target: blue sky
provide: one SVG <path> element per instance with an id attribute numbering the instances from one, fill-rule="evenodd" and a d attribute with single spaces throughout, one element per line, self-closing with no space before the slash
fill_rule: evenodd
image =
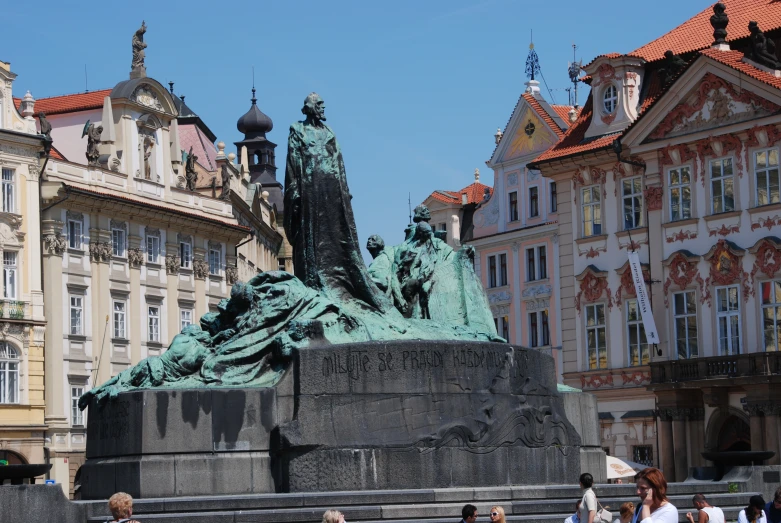
<path id="1" fill-rule="evenodd" d="M 472 182 L 475 167 L 481 170 L 483 183 L 494 183 L 485 163 L 494 148 L 493 133 L 506 123 L 525 82 L 524 67 L 532 30 L 544 77 L 558 104 L 567 103 L 567 62 L 572 59 L 572 42 L 578 44 L 577 57 L 587 62 L 600 53 L 630 51 L 668 31 L 710 4 L 704 1 L 659 0 L 652 2 L 509 0 L 399 0 L 381 2 L 372 0 L 215 2 L 71 2 L 37 1 L 34 14 L 25 2 L 10 3 L 3 8 L 4 29 L 0 34 L 0 60 L 9 61 L 18 77 L 13 92 L 21 97 L 28 88 L 36 98 L 84 91 L 86 64 L 89 90 L 109 88 L 127 77 L 130 67 L 132 35 L 144 18 L 148 26 L 146 60 L 148 74 L 164 84 L 173 79 L 175 89 L 229 147 L 241 138 L 234 123 L 249 107 L 253 65 L 260 108 L 275 121 L 269 138 L 277 144 L 278 178 L 284 180 L 284 157 L 289 123 L 302 118 L 300 109 L 307 93 L 317 90 L 325 100 L 327 118 L 343 149 L 361 243 L 371 234 L 380 233 L 389 244 L 401 242 L 407 219 L 407 197 L 410 192 L 414 206 L 435 189 L 457 190 Z"/>

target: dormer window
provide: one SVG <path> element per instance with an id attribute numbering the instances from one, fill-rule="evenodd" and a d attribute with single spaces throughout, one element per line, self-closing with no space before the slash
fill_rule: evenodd
<path id="1" fill-rule="evenodd" d="M 618 96 L 617 95 L 617 90 L 614 85 L 610 85 L 604 90 L 603 97 L 603 105 L 605 113 L 611 114 L 616 110 Z"/>

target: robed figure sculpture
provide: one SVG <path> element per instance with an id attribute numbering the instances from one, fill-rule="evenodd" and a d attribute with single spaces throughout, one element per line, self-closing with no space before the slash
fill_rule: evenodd
<path id="1" fill-rule="evenodd" d="M 287 237 L 292 246 L 295 275 L 307 286 L 322 292 L 336 302 L 362 302 L 372 308 L 382 311 L 391 308 L 390 302 L 371 280 L 361 254 L 342 154 L 334 133 L 325 123 L 325 104 L 318 94 L 312 92 L 306 99 L 302 110 L 306 120 L 291 125 L 289 133 L 284 202 L 284 226 Z"/>

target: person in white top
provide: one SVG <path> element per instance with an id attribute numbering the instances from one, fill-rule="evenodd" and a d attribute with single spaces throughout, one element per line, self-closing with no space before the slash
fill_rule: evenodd
<path id="1" fill-rule="evenodd" d="M 660 470 L 651 467 L 643 470 L 636 475 L 636 490 L 641 502 L 636 511 L 632 523 L 678 523 L 678 509 L 668 501 L 666 496 L 667 484 L 663 474 Z"/>
<path id="2" fill-rule="evenodd" d="M 765 503 L 761 495 L 755 495 L 750 498 L 749 505 L 744 509 L 742 509 L 738 516 L 738 523 L 767 523 L 767 519 L 764 511 Z"/>
<path id="3" fill-rule="evenodd" d="M 698 523 L 725 523 L 725 517 L 722 510 L 720 508 L 711 506 L 707 501 L 706 498 L 703 494 L 698 493 L 694 495 L 692 499 L 693 505 L 698 511 Z M 695 523 L 694 519 L 690 511 L 686 516 L 690 523 Z"/>
<path id="4" fill-rule="evenodd" d="M 584 493 L 578 513 L 580 523 L 593 523 L 598 520 L 596 518 L 597 504 L 597 499 L 592 489 L 593 481 L 592 475 L 588 473 L 582 473 L 579 479 L 580 486 Z"/>

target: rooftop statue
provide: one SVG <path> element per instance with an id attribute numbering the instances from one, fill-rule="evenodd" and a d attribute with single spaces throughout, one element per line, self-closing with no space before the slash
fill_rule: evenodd
<path id="1" fill-rule="evenodd" d="M 132 40 L 132 54 L 131 73 L 143 73 L 139 76 L 145 76 L 145 49 L 147 45 L 144 41 L 144 35 L 147 29 L 144 21 L 142 21 L 142 25 L 134 34 Z"/>
<path id="2" fill-rule="evenodd" d="M 775 70 L 781 69 L 781 64 L 777 58 L 775 44 L 772 39 L 767 38 L 764 33 L 759 27 L 757 22 L 751 21 L 748 26 L 750 33 L 750 39 L 751 43 L 748 57 L 756 63 Z"/>
<path id="3" fill-rule="evenodd" d="M 305 120 L 291 125 L 286 169 L 284 228 L 293 248 L 295 275 L 280 271 L 265 272 L 232 286 L 230 298 L 221 301 L 216 312 L 206 313 L 198 326 L 189 326 L 176 336 L 163 356 L 150 357 L 82 396 L 78 405 L 83 409 L 95 398 L 115 397 L 119 392 L 139 388 L 186 388 L 206 386 L 274 386 L 288 368 L 294 351 L 326 344 L 339 344 L 383 340 L 429 340 L 506 341 L 497 336 L 485 293 L 473 272 L 471 248 L 463 248 L 457 253 L 431 233 L 428 208 L 416 208 L 416 224 L 410 228 L 406 242 L 396 248 L 384 248 L 381 238 L 373 237 L 372 249 L 386 266 L 374 265 L 368 270 L 361 255 L 341 149 L 332 130 L 325 123 L 325 102 L 314 92 L 304 100 Z"/>
<path id="4" fill-rule="evenodd" d="M 47 120 L 44 112 L 39 112 L 38 115 L 40 126 L 40 134 L 45 136 L 47 139 L 51 139 L 51 134 L 52 128 L 51 124 Z"/>
<path id="5" fill-rule="evenodd" d="M 186 186 L 188 190 L 192 191 L 196 191 L 198 176 L 195 167 L 195 163 L 198 158 L 193 152 L 193 148 L 191 145 L 189 152 L 190 153 L 186 153 L 185 176 Z"/>
<path id="6" fill-rule="evenodd" d="M 82 138 L 86 135 L 88 140 L 87 147 L 86 156 L 88 160 L 88 165 L 95 166 L 99 166 L 100 164 L 99 160 L 100 154 L 98 147 L 101 142 L 101 135 L 103 131 L 103 125 L 96 125 L 88 121 L 86 123 L 82 133 Z"/>

